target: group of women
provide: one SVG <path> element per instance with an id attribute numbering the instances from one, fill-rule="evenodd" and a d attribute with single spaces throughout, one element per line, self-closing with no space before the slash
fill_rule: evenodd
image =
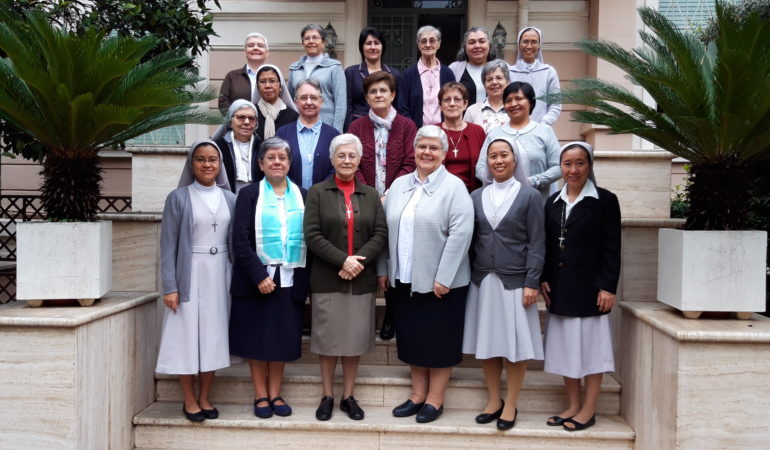
<path id="1" fill-rule="evenodd" d="M 300 358 L 304 305 L 309 293 L 311 306 L 310 351 L 319 355 L 323 394 L 315 415 L 318 420 L 330 420 L 334 407 L 333 381 L 337 361 L 341 360 L 344 389 L 339 408 L 355 421 L 366 415 L 353 395 L 359 358 L 375 345 L 375 299 L 378 289 L 386 294 L 386 316 L 379 332 L 384 340 L 395 336 L 399 359 L 410 366 L 412 389 L 408 398 L 392 410 L 395 417 L 415 416 L 418 423 L 430 422 L 441 416 L 452 367 L 467 353 L 481 360 L 488 391 L 487 406 L 475 419 L 506 431 L 516 424 L 518 397 L 529 359 L 545 359 L 545 371 L 564 376 L 568 407 L 546 421 L 571 432 L 593 426 L 602 374 L 614 370 L 608 313 L 614 305 L 620 265 L 620 210 L 615 195 L 595 185 L 592 146 L 578 141 L 560 147 L 551 126 L 561 108 L 536 99 L 548 89 L 558 90 L 556 72 L 542 61 L 539 30 L 529 27 L 519 32 L 520 54 L 513 68 L 490 55 L 489 33 L 481 27 L 467 31 L 458 62 L 447 68 L 435 58 L 442 34 L 430 25 L 417 31 L 421 61 L 401 74 L 381 63 L 385 42 L 376 28 L 363 29 L 358 45 L 364 62 L 345 71 L 324 53 L 324 29 L 309 24 L 300 33 L 307 54 L 291 66 L 288 85 L 277 66 L 264 65 L 231 72 L 234 80 L 253 76 L 251 100 L 227 97 L 226 132 L 217 139 L 192 145 L 178 189 L 168 195 L 162 223 L 161 247 L 165 316 L 157 372 L 179 375 L 184 395 L 183 414 L 194 422 L 219 416 L 209 397 L 215 371 L 240 358 L 247 360 L 255 388 L 254 415 L 263 418 L 291 415 L 293 409 L 281 396 L 284 363 Z M 247 38 L 247 61 L 267 54 L 267 39 L 255 34 Z M 543 341 L 536 304 L 541 294 L 550 310 Z M 501 396 L 501 372 L 506 369 L 506 395 Z M 199 393 L 194 392 L 193 375 L 200 374 Z M 581 378 L 585 378 L 586 390 L 581 402 Z"/>

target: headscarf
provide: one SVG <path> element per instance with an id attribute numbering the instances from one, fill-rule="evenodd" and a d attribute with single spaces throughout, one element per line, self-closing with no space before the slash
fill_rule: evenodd
<path id="1" fill-rule="evenodd" d="M 258 105 L 260 112 L 265 119 L 265 123 L 263 131 L 263 139 L 267 139 L 274 136 L 276 131 L 275 122 L 282 109 L 290 108 L 296 111 L 297 109 L 292 99 L 284 78 L 280 70 L 277 66 L 269 64 L 264 64 L 257 69 L 257 74 L 263 69 L 268 68 L 274 70 L 277 74 L 279 79 L 280 89 L 279 96 L 275 104 L 271 104 L 260 98 L 259 88 L 255 89 L 252 99 L 255 104 Z"/>
<path id="2" fill-rule="evenodd" d="M 238 110 L 245 108 L 249 108 L 253 110 L 258 118 L 258 111 L 256 106 L 251 102 L 247 100 L 243 99 L 236 99 L 230 106 L 225 117 L 225 124 L 229 129 L 232 118 Z"/>
<path id="3" fill-rule="evenodd" d="M 568 143 L 561 147 L 560 154 L 560 163 L 561 161 L 561 155 L 569 148 L 576 145 L 582 147 L 588 152 L 591 166 L 589 171 L 588 178 L 596 187 L 597 185 L 594 173 L 594 160 L 593 149 L 591 145 L 585 142 L 581 141 L 573 141 Z"/>
<path id="4" fill-rule="evenodd" d="M 489 148 L 494 142 L 503 141 L 509 144 L 512 149 L 516 163 L 513 175 L 514 178 L 525 186 L 530 186 L 529 175 L 529 161 L 525 152 L 521 151 L 513 138 L 507 135 L 503 135 L 491 141 L 487 147 L 487 153 Z M 486 173 L 484 175 L 485 184 L 492 183 L 493 179 L 489 166 L 485 163 Z"/>
<path id="5" fill-rule="evenodd" d="M 536 61 L 544 65 L 544 61 L 542 53 L 542 33 L 540 29 L 531 26 L 527 26 L 520 30 L 518 34 L 517 41 L 517 49 L 520 44 L 523 33 L 529 30 L 534 30 L 538 35 L 538 39 L 540 43 L 536 57 Z M 517 50 L 517 64 L 520 60 L 522 64 L 527 64 L 523 59 L 521 50 Z"/>
<path id="6" fill-rule="evenodd" d="M 213 146 L 219 152 L 220 162 L 220 170 L 216 179 L 216 185 L 224 189 L 229 191 L 230 187 L 222 160 L 222 152 L 218 145 L 213 140 L 201 140 L 193 143 L 188 151 L 186 161 L 179 182 L 178 187 L 188 186 L 189 185 L 196 181 L 192 166 L 192 157 L 196 149 L 204 144 Z"/>

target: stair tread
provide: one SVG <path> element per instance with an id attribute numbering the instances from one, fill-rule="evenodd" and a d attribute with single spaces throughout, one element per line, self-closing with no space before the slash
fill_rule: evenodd
<path id="1" fill-rule="evenodd" d="M 573 433 L 565 431 L 559 427 L 551 427 L 544 424 L 547 417 L 544 413 L 520 412 L 515 427 L 503 433 L 496 430 L 494 424 L 478 425 L 472 419 L 481 411 L 453 408 L 446 408 L 442 416 L 435 422 L 428 424 L 418 424 L 411 418 L 396 418 L 391 415 L 392 407 L 381 407 L 369 406 L 365 407 L 366 418 L 361 421 L 352 421 L 335 405 L 334 413 L 331 420 L 324 422 L 316 420 L 314 414 L 317 405 L 293 405 L 294 415 L 287 417 L 274 417 L 270 419 L 260 419 L 254 416 L 252 406 L 240 404 L 217 404 L 221 416 L 215 420 L 207 420 L 198 424 L 194 424 L 184 418 L 180 410 L 180 402 L 156 402 L 134 417 L 133 423 L 138 426 L 207 427 L 212 428 L 239 428 L 326 431 L 370 431 L 431 434 L 502 435 L 528 437 L 575 439 L 600 439 L 633 440 L 636 434 L 621 417 L 614 415 L 597 415 L 597 424 L 589 429 Z"/>
<path id="2" fill-rule="evenodd" d="M 359 366 L 356 383 L 363 385 L 368 384 L 407 385 L 411 384 L 409 367 L 398 365 L 371 365 L 363 364 Z M 284 376 L 284 383 L 321 383 L 321 378 L 318 364 L 308 363 L 293 363 L 286 365 Z M 563 389 L 563 377 L 538 370 L 528 370 L 525 377 L 523 389 L 538 390 L 544 390 Z M 478 368 L 467 367 L 453 367 L 449 386 L 456 387 L 485 387 L 482 369 Z M 217 371 L 215 382 L 238 380 L 251 382 L 248 364 L 240 363 Z M 620 392 L 621 388 L 618 382 L 611 376 L 604 376 L 602 383 L 602 392 Z M 176 376 L 161 374 L 156 374 L 156 379 L 176 380 Z M 338 366 L 335 374 L 336 382 L 341 382 L 342 378 L 341 367 Z M 506 374 L 503 370 L 503 380 Z"/>

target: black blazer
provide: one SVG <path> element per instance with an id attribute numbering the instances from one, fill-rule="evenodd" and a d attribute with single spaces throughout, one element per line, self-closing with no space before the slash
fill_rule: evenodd
<path id="1" fill-rule="evenodd" d="M 550 312 L 556 314 L 581 317 L 602 315 L 596 303 L 599 290 L 616 293 L 620 273 L 621 231 L 621 215 L 617 197 L 608 190 L 597 187 L 599 198 L 587 197 L 574 206 L 565 224 L 566 230 L 565 249 L 560 249 L 559 242 L 562 211 L 565 205 L 561 199 L 555 201 L 559 193 L 550 196 L 545 205 L 546 252 L 544 271 L 541 280 L 549 283 L 551 290 L 550 295 L 551 301 Z"/>
<path id="2" fill-rule="evenodd" d="M 464 86 L 468 92 L 468 107 L 476 103 L 476 97 L 477 95 L 475 82 L 472 78 L 466 68 L 463 73 L 461 79 L 457 81 L 464 85 Z"/>
<path id="3" fill-rule="evenodd" d="M 252 183 L 239 191 L 235 206 L 232 231 L 233 253 L 233 266 L 230 293 L 235 296 L 250 298 L 268 298 L 276 292 L 265 295 L 260 293 L 257 285 L 269 276 L 266 267 L 256 254 L 255 219 L 255 214 L 259 191 L 259 183 Z M 307 268 L 294 268 L 294 279 L 291 294 L 292 299 L 302 303 L 306 300 L 309 286 L 308 272 Z M 299 187 L 304 200 L 307 194 L 305 190 Z M 310 256 L 308 251 L 308 266 Z"/>
<path id="4" fill-rule="evenodd" d="M 222 163 L 226 172 L 227 178 L 232 192 L 236 193 L 236 171 L 234 159 L 235 155 L 233 145 L 224 138 L 229 134 L 231 130 L 227 130 L 225 134 L 214 141 L 219 147 L 222 152 Z M 256 182 L 262 179 L 263 175 L 257 160 L 257 152 L 262 140 L 255 132 L 254 139 L 251 151 L 251 167 L 252 181 Z"/>

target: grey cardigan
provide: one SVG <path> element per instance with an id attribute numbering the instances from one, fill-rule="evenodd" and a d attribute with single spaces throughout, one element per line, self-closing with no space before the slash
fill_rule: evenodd
<path id="1" fill-rule="evenodd" d="M 179 292 L 179 302 L 190 302 L 190 292 L 192 256 L 192 206 L 188 186 L 181 186 L 170 193 L 167 197 L 162 216 L 160 245 L 161 249 L 161 273 L 163 294 Z M 222 189 L 232 219 L 235 202 L 235 196 L 231 191 Z M 232 261 L 232 248 L 231 239 L 232 221 L 231 219 L 228 234 L 229 257 Z"/>
<path id="2" fill-rule="evenodd" d="M 470 267 L 468 254 L 473 232 L 473 204 L 463 181 L 448 172 L 442 164 L 437 170 L 436 177 L 422 194 L 416 209 L 414 221 L 412 291 L 420 293 L 432 292 L 434 281 L 451 288 L 466 286 L 470 281 Z M 399 225 L 402 213 L 417 186 L 413 182 L 414 172 L 397 178 L 391 185 L 384 204 L 388 230 L 388 248 L 383 253 L 378 261 L 378 275 L 389 275 L 390 285 L 395 286 L 397 258 L 392 258 L 384 265 L 388 254 L 397 254 Z"/>
<path id="3" fill-rule="evenodd" d="M 538 289 L 544 263 L 545 251 L 544 213 L 540 193 L 532 187 L 523 185 L 508 211 L 494 230 L 484 212 L 482 199 L 484 190 L 489 188 L 478 189 L 471 194 L 475 213 L 475 228 L 471 254 L 473 283 L 477 285 L 490 273 L 496 273 L 501 280 L 505 289 L 511 290 L 523 287 Z"/>

